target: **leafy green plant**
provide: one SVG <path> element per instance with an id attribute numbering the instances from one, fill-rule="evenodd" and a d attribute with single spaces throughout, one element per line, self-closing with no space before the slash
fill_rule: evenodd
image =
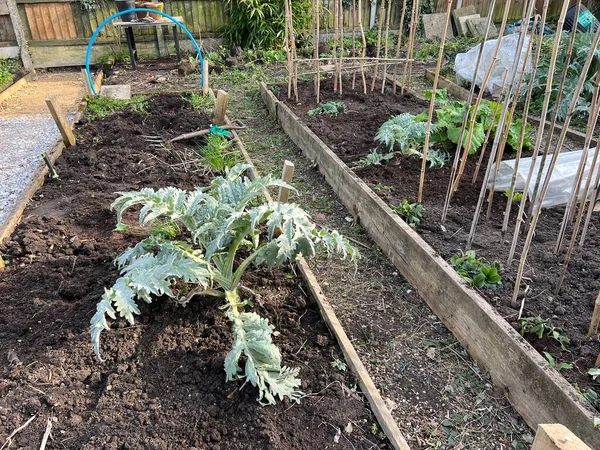
<path id="1" fill-rule="evenodd" d="M 569 106 L 575 93 L 577 82 L 587 58 L 588 53 L 593 43 L 594 33 L 577 32 L 575 37 L 573 53 L 570 61 L 566 61 L 566 54 L 570 36 L 569 32 L 563 31 L 560 41 L 560 46 L 555 68 L 549 106 L 551 115 L 558 108 L 557 119 L 561 122 L 565 120 Z M 540 113 L 546 96 L 545 92 L 549 73 L 549 66 L 554 36 L 544 37 L 540 60 L 533 80 L 530 79 L 530 75 L 526 75 L 526 83 L 533 83 L 530 107 L 530 112 Z M 600 47 L 595 53 L 581 93 L 578 97 L 573 118 L 574 122 L 584 124 L 589 114 L 596 73 L 600 67 Z M 567 74 L 561 95 L 560 103 L 556 104 L 557 95 L 561 77 L 565 65 L 567 65 Z M 525 92 L 523 92 L 519 101 L 524 104 L 525 98 Z"/>
<path id="2" fill-rule="evenodd" d="M 590 389 L 583 391 L 576 385 L 575 388 L 576 391 L 579 395 L 579 401 L 583 403 L 587 403 L 600 412 L 600 401 L 598 395 L 594 390 Z M 600 420 L 598 422 L 600 425 Z M 596 422 L 595 425 L 596 427 Z"/>
<path id="3" fill-rule="evenodd" d="M 596 381 L 597 377 L 600 376 L 600 368 L 590 368 L 586 373 L 591 376 L 592 380 Z"/>
<path id="4" fill-rule="evenodd" d="M 89 120 L 106 117 L 115 112 L 127 109 L 140 113 L 146 112 L 148 107 L 147 101 L 144 96 L 137 96 L 133 97 L 129 100 L 125 100 L 99 96 L 87 97 L 87 116 Z"/>
<path id="5" fill-rule="evenodd" d="M 435 94 L 435 103 L 444 105 L 448 103 L 449 99 L 448 98 L 448 94 L 446 89 L 436 89 Z M 428 89 L 424 90 L 424 96 L 427 100 L 431 100 L 433 94 L 433 90 L 431 89 Z"/>
<path id="6" fill-rule="evenodd" d="M 234 166 L 238 163 L 240 157 L 240 153 L 234 150 L 230 142 L 222 136 L 218 134 L 212 134 L 208 136 L 205 145 L 199 148 L 198 151 L 202 157 L 204 162 L 209 166 L 211 170 L 217 173 L 223 173 L 225 170 Z"/>
<path id="7" fill-rule="evenodd" d="M 516 191 L 512 195 L 510 189 L 508 189 L 504 191 L 504 195 L 508 198 L 512 198 L 510 199 L 514 202 L 519 202 L 521 201 L 523 197 L 523 193 Z"/>
<path id="8" fill-rule="evenodd" d="M 573 365 L 569 363 L 561 362 L 562 363 L 557 363 L 556 359 L 548 352 L 544 351 L 543 353 L 549 365 L 558 371 L 560 371 L 564 369 L 572 369 Z"/>
<path id="9" fill-rule="evenodd" d="M 300 253 L 307 258 L 314 256 L 318 246 L 356 262 L 359 254 L 338 231 L 317 230 L 306 212 L 296 205 L 261 201 L 263 189 L 274 186 L 293 188 L 269 175 L 252 181 L 243 176 L 249 165 L 236 165 L 223 176 L 215 178 L 209 186 L 189 191 L 171 187 L 155 190 L 151 188 L 122 193 L 112 204 L 117 213 L 117 230 L 128 229 L 122 217 L 129 208 L 139 207 L 139 226 L 150 227 L 150 235 L 136 245 L 125 250 L 115 261 L 121 275 L 110 289 L 106 289 L 91 321 L 91 338 L 95 352 L 100 358 L 100 334 L 110 328 L 107 318 L 116 319 L 118 315 L 131 324 L 140 312 L 136 299 L 149 303 L 164 295 L 184 305 L 195 295 L 209 295 L 226 299 L 222 308 L 232 324 L 233 345 L 225 360 L 226 380 L 244 379 L 260 390 L 258 399 L 261 404 L 274 404 L 277 398 L 300 399 L 298 370 L 282 366 L 280 350 L 271 342 L 274 326 L 254 312 L 244 311 L 251 304 L 240 297 L 239 289 L 242 278 L 251 265 L 265 265 L 270 269 L 294 260 Z M 176 223 L 182 233 L 176 234 L 177 228 L 168 227 L 168 234 L 152 232 L 155 223 Z M 242 355 L 246 358 L 243 373 L 239 366 Z"/>
<path id="10" fill-rule="evenodd" d="M 423 148 L 428 125 L 423 121 L 423 117 L 413 115 L 409 113 L 403 113 L 397 116 L 393 116 L 380 127 L 375 137 L 375 141 L 380 143 L 386 146 L 390 152 L 398 148 L 403 156 L 407 157 L 414 156 L 423 158 Z M 441 167 L 446 164 L 449 159 L 449 155 L 445 152 L 433 149 L 430 144 L 427 159 L 431 167 Z M 431 133 L 436 133 L 438 128 L 436 124 L 431 124 Z"/>
<path id="11" fill-rule="evenodd" d="M 200 95 L 194 92 L 191 92 L 182 94 L 182 98 L 195 110 L 199 111 L 203 111 L 209 113 L 214 107 L 214 101 L 212 97 L 208 95 Z"/>
<path id="12" fill-rule="evenodd" d="M 447 40 L 444 46 L 444 58 L 451 59 L 458 53 L 464 52 L 480 42 L 480 39 L 475 37 L 458 36 Z M 436 60 L 439 54 L 440 48 L 439 42 L 425 42 L 420 45 L 419 49 L 415 51 L 415 58 L 422 60 Z"/>
<path id="13" fill-rule="evenodd" d="M 14 75 L 20 68 L 20 64 L 18 58 L 12 58 L 0 57 L 0 89 L 4 88 L 5 86 L 9 84 L 13 81 Z"/>
<path id="14" fill-rule="evenodd" d="M 469 250 L 452 256 L 450 262 L 455 271 L 470 285 L 480 288 L 497 289 L 502 288 L 502 277 L 500 273 L 502 269 L 501 265 L 496 261 L 490 262 L 481 257 L 477 257 L 475 251 Z"/>
<path id="15" fill-rule="evenodd" d="M 540 339 L 544 337 L 544 336 L 549 337 L 557 341 L 560 345 L 563 351 L 568 351 L 567 347 L 570 343 L 570 339 L 564 334 L 562 328 L 553 326 L 553 325 L 550 319 L 544 319 L 540 316 L 531 316 L 527 317 L 522 317 L 519 321 L 521 328 L 520 334 L 523 336 L 526 334 L 534 334 Z"/>
<path id="16" fill-rule="evenodd" d="M 307 116 L 321 115 L 325 114 L 326 115 L 337 117 L 338 114 L 346 112 L 346 105 L 342 102 L 331 101 L 326 103 L 318 105 L 317 107 L 311 110 L 307 111 Z"/>
<path id="17" fill-rule="evenodd" d="M 381 183 L 377 183 L 379 184 L 375 185 L 374 189 L 376 192 L 385 191 L 389 192 L 393 192 L 397 189 L 393 186 L 383 185 Z"/>
<path id="18" fill-rule="evenodd" d="M 225 8 L 230 22 L 221 28 L 225 38 L 230 45 L 239 45 L 245 48 L 261 49 L 266 50 L 279 47 L 283 44 L 285 28 L 284 2 L 276 0 L 224 0 Z M 303 31 L 309 27 L 312 15 L 310 0 L 294 0 L 292 6 L 293 26 L 297 36 L 301 35 Z"/>
<path id="19" fill-rule="evenodd" d="M 411 203 L 405 198 L 400 205 L 390 205 L 390 208 L 395 212 L 408 224 L 417 227 L 420 225 L 424 208 L 422 204 L 418 203 Z"/>
<path id="20" fill-rule="evenodd" d="M 358 161 L 358 167 L 364 167 L 376 165 L 381 165 L 381 163 L 389 160 L 393 158 L 394 154 L 393 153 L 383 154 L 379 153 L 375 148 L 373 151 L 366 156 Z"/>
<path id="21" fill-rule="evenodd" d="M 339 358 L 335 358 L 331 363 L 332 367 L 340 371 L 345 372 L 347 368 L 346 364 L 341 360 Z"/>

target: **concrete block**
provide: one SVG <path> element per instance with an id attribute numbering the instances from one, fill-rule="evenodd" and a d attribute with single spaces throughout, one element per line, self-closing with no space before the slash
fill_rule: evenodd
<path id="1" fill-rule="evenodd" d="M 474 5 L 470 5 L 465 7 L 456 9 L 452 12 L 452 16 L 454 23 L 455 29 L 458 35 L 462 35 L 459 22 L 459 18 L 465 16 L 471 16 L 477 14 L 477 11 Z M 465 32 L 467 31 L 465 28 Z"/>
<path id="2" fill-rule="evenodd" d="M 423 14 L 423 23 L 424 31 L 426 39 L 441 42 L 442 35 L 445 22 L 446 18 L 446 14 L 442 13 L 437 14 Z M 450 23 L 449 22 L 446 38 L 447 39 L 454 37 L 454 33 Z"/>
<path id="3" fill-rule="evenodd" d="M 471 36 L 480 37 L 484 37 L 488 18 L 486 17 L 481 17 L 477 18 L 475 17 L 467 20 L 466 23 L 468 31 Z M 494 23 L 491 21 L 489 28 L 488 35 L 488 39 L 495 38 L 498 36 L 498 31 Z"/>
<path id="4" fill-rule="evenodd" d="M 459 17 L 458 22 L 458 34 L 464 36 L 470 36 L 469 31 L 467 25 L 467 21 L 473 19 L 480 18 L 480 14 L 473 14 L 475 15 L 465 16 Z"/>
<path id="5" fill-rule="evenodd" d="M 100 92 L 100 96 L 112 98 L 117 99 L 127 100 L 131 99 L 131 85 L 127 84 L 125 85 L 102 85 Z"/>

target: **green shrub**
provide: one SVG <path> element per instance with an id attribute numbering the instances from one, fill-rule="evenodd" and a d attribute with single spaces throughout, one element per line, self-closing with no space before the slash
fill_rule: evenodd
<path id="1" fill-rule="evenodd" d="M 0 57 L 0 89 L 4 88 L 4 87 L 12 82 L 14 78 L 14 74 L 20 69 L 20 64 L 18 59 L 14 58 L 10 58 Z"/>

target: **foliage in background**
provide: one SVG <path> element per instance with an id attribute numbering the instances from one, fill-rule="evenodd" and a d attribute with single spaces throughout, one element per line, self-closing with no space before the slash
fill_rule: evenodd
<path id="1" fill-rule="evenodd" d="M 550 114 L 558 109 L 558 121 L 564 121 L 570 104 L 572 100 L 578 80 L 593 42 L 593 33 L 576 32 L 572 57 L 570 62 L 565 61 L 570 34 L 569 32 L 564 31 L 561 37 L 560 46 L 553 79 L 552 90 L 550 97 Z M 530 106 L 530 112 L 540 113 L 545 96 L 545 90 L 548 78 L 553 36 L 544 37 L 540 60 L 533 81 L 533 87 Z M 600 47 L 595 53 L 583 87 L 582 93 L 578 98 L 573 117 L 574 121 L 585 125 L 589 112 L 596 74 L 600 66 Z M 566 64 L 568 64 L 567 76 L 562 91 L 560 103 L 556 106 L 556 99 L 562 71 Z M 527 75 L 525 83 L 531 83 L 530 75 Z M 524 103 L 525 91 L 519 101 Z"/>
<path id="2" fill-rule="evenodd" d="M 249 165 L 237 165 L 221 177 L 215 178 L 208 187 L 187 191 L 175 188 L 146 189 L 124 193 L 111 205 L 117 212 L 117 231 L 129 228 L 122 221 L 124 212 L 133 207 L 140 207 L 139 226 L 162 230 L 161 224 L 175 223 L 168 234 L 154 232 L 133 247 L 129 248 L 115 260 L 121 275 L 110 289 L 106 290 L 91 321 L 91 337 L 95 353 L 99 356 L 101 331 L 109 329 L 107 316 L 114 320 L 119 315 L 132 324 L 140 311 L 135 299 L 150 303 L 160 297 L 166 296 L 184 305 L 195 295 L 210 295 L 226 299 L 222 308 L 233 325 L 233 345 L 225 360 L 226 380 L 243 379 L 258 388 L 260 404 L 274 404 L 277 397 L 298 400 L 301 396 L 298 370 L 282 366 L 280 350 L 271 342 L 274 326 L 254 312 L 245 312 L 249 302 L 241 299 L 238 290 L 243 276 L 251 264 L 266 266 L 270 269 L 294 260 L 301 253 L 306 259 L 314 256 L 318 246 L 355 262 L 359 254 L 338 231 L 317 230 L 306 212 L 296 205 L 262 201 L 264 188 L 275 186 L 294 188 L 269 175 L 252 181 L 243 176 Z M 244 371 L 239 367 L 244 355 Z"/>
<path id="3" fill-rule="evenodd" d="M 502 278 L 499 272 L 503 269 L 497 261 L 490 262 L 481 257 L 477 258 L 476 253 L 471 250 L 465 252 L 461 252 L 452 256 L 450 262 L 455 271 L 470 285 L 480 288 L 497 289 L 502 288 Z"/>
<path id="4" fill-rule="evenodd" d="M 467 50 L 480 43 L 481 39 L 476 37 L 457 36 L 453 38 L 446 40 L 444 47 L 444 57 L 453 63 L 456 54 L 466 52 Z M 415 59 L 428 61 L 437 60 L 440 48 L 440 43 L 438 42 L 425 41 L 417 44 L 418 48 L 414 53 Z"/>
<path id="5" fill-rule="evenodd" d="M 230 23 L 220 28 L 229 45 L 237 45 L 248 48 L 267 50 L 282 46 L 285 32 L 285 25 L 284 2 L 280 0 L 224 0 L 225 7 Z M 300 36 L 311 24 L 311 0 L 294 0 L 292 4 L 293 14 L 293 24 L 296 35 Z"/>
<path id="6" fill-rule="evenodd" d="M 239 162 L 240 156 L 239 151 L 234 150 L 229 140 L 218 134 L 211 134 L 208 137 L 205 145 L 199 148 L 198 150 L 205 164 L 215 173 L 223 173 L 227 169 L 231 168 Z"/>
<path id="7" fill-rule="evenodd" d="M 106 117 L 114 112 L 126 109 L 129 109 L 135 112 L 142 113 L 146 112 L 148 107 L 147 100 L 144 96 L 135 96 L 128 100 L 117 99 L 99 96 L 93 97 L 86 97 L 87 105 L 87 118 L 90 120 L 94 120 L 98 118 Z"/>
<path id="8" fill-rule="evenodd" d="M 423 205 L 419 203 L 411 203 L 405 198 L 400 205 L 390 205 L 390 208 L 395 212 L 409 225 L 413 225 L 416 227 L 420 226 L 422 216 L 424 209 Z"/>
<path id="9" fill-rule="evenodd" d="M 318 105 L 317 107 L 311 110 L 307 111 L 307 116 L 321 115 L 325 114 L 331 116 L 337 117 L 339 113 L 344 113 L 346 110 L 346 105 L 342 102 L 331 101 L 326 103 Z"/>
<path id="10" fill-rule="evenodd" d="M 570 339 L 564 334 L 562 328 L 553 326 L 553 325 L 550 319 L 544 319 L 540 316 L 533 317 L 522 317 L 519 321 L 521 328 L 520 334 L 523 335 L 528 334 L 534 334 L 540 339 L 544 337 L 544 336 L 549 337 L 557 341 L 560 345 L 563 351 L 568 351 L 567 347 L 570 343 Z"/>
<path id="11" fill-rule="evenodd" d="M 194 92 L 190 92 L 188 93 L 183 93 L 181 96 L 194 110 L 199 111 L 203 111 L 207 113 L 207 114 L 211 114 L 214 107 L 214 102 L 213 98 L 209 95 L 201 95 Z"/>
<path id="12" fill-rule="evenodd" d="M 20 62 L 18 58 L 10 58 L 0 57 L 0 89 L 2 89 L 13 81 L 14 75 L 21 67 Z"/>

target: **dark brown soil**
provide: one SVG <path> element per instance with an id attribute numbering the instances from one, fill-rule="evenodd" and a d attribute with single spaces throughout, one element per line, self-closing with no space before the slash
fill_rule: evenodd
<path id="1" fill-rule="evenodd" d="M 140 239 L 139 234 L 114 232 L 115 216 L 108 207 L 119 191 L 151 187 L 174 186 L 190 189 L 210 182 L 201 167 L 181 163 L 192 159 L 191 147 L 177 144 L 172 151 L 148 146 L 141 134 L 159 134 L 166 138 L 208 125 L 209 117 L 187 109 L 178 96 L 150 98 L 150 115 L 123 111 L 107 118 L 85 123 L 76 129 L 80 141 L 56 162 L 62 179 L 48 182 L 33 198 L 13 236 L 0 249 L 10 264 L 0 274 L 0 356 L 0 442 L 4 442 L 11 432 L 36 414 L 36 418 L 14 438 L 12 448 L 38 448 L 49 417 L 53 422 L 52 437 L 46 449 L 241 449 L 388 448 L 370 432 L 374 420 L 348 371 L 332 367 L 332 361 L 344 359 L 298 277 L 287 271 L 253 270 L 243 282 L 259 295 L 254 309 L 273 323 L 280 334 L 275 338 L 286 364 L 301 368 L 302 388 L 308 395 L 298 405 L 285 402 L 265 408 L 256 403 L 257 389 L 239 382 L 226 383 L 223 363 L 231 342 L 230 327 L 214 299 L 201 298 L 183 308 L 165 300 L 144 306 L 135 327 L 118 320 L 102 338 L 103 363 L 95 358 L 89 340 L 89 322 L 104 288 L 110 286 L 119 275 L 111 262 L 117 254 Z"/>
<path id="2" fill-rule="evenodd" d="M 600 289 L 600 255 L 596 250 L 600 242 L 599 221 L 597 214 L 592 220 L 585 248 L 574 253 L 561 293 L 556 295 L 556 284 L 562 269 L 564 249 L 557 255 L 552 253 L 564 208 L 554 208 L 542 212 L 527 262 L 521 298 L 527 285 L 523 316 L 541 316 L 552 320 L 553 325 L 561 327 L 571 340 L 570 352 L 562 352 L 555 341 L 541 340 L 525 335 L 537 350 L 551 352 L 558 360 L 573 363 L 575 368 L 561 372 L 570 382 L 584 388 L 599 388 L 585 373 L 594 363 L 600 350 L 599 336 L 588 338 L 587 333 L 595 299 Z M 351 92 L 349 80 L 345 85 L 343 99 L 349 112 L 336 118 L 321 115 L 310 117 L 305 113 L 316 106 L 312 83 L 300 83 L 300 102 L 287 101 L 291 108 L 339 156 L 351 166 L 375 148 L 374 136 L 381 124 L 392 115 L 404 112 L 419 113 L 427 109 L 428 103 L 409 95 L 393 95 L 388 88 L 385 96 L 376 91 L 365 96 L 360 92 Z M 468 162 L 460 190 L 453 201 L 443 228 L 440 219 L 451 167 L 427 170 L 424 192 L 424 214 L 419 234 L 447 260 L 465 247 L 480 189 L 482 173 L 477 184 L 471 184 L 476 158 Z M 503 194 L 495 193 L 490 221 L 485 221 L 485 209 L 479 222 L 473 248 L 479 256 L 504 263 L 503 289 L 482 291 L 483 296 L 518 330 L 518 310 L 509 307 L 518 261 L 524 237 L 517 248 L 517 260 L 511 267 L 506 265 L 517 207 L 512 206 L 511 221 L 506 239 L 501 242 L 501 227 L 506 198 Z M 389 204 L 399 204 L 403 199 L 416 200 L 421 164 L 421 160 L 401 158 L 382 166 L 375 166 L 355 170 Z M 331 80 L 325 80 L 321 87 L 321 102 L 341 99 L 333 90 Z M 281 89 L 280 99 L 286 99 Z"/>

